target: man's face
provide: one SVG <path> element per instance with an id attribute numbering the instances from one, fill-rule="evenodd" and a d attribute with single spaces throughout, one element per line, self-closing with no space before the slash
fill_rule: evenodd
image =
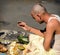
<path id="1" fill-rule="evenodd" d="M 40 15 L 36 14 L 35 14 L 32 12 L 31 14 L 34 20 L 35 19 L 38 23 L 42 23 L 43 22 Z"/>

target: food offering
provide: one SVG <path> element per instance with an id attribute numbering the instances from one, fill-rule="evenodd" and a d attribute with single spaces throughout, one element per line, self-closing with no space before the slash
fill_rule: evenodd
<path id="1" fill-rule="evenodd" d="M 20 34 L 17 38 L 20 43 L 23 44 L 28 44 L 29 42 L 28 37 L 26 35 Z"/>
<path id="2" fill-rule="evenodd" d="M 24 48 L 25 50 L 25 46 L 24 45 L 26 44 L 23 45 L 14 41 L 15 42 L 13 42 L 9 45 L 8 46 L 8 50 L 7 54 L 10 55 L 22 55 L 23 53 Z"/>
<path id="3" fill-rule="evenodd" d="M 23 53 L 23 49 L 24 51 L 26 47 L 29 42 L 28 37 L 28 36 L 25 32 L 19 31 L 15 31 L 7 30 L 9 31 L 3 30 L 5 31 L 1 31 L 5 33 L 1 35 L 0 36 L 0 54 L 11 55 L 22 55 Z"/>
<path id="4" fill-rule="evenodd" d="M 0 44 L 0 52 L 7 52 L 8 49 L 4 46 L 5 45 Z"/>

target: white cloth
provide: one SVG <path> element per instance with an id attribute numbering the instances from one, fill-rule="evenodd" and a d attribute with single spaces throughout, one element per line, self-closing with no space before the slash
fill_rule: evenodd
<path id="1" fill-rule="evenodd" d="M 53 15 L 49 18 L 48 22 L 49 22 L 53 19 L 55 19 L 59 21 L 60 23 L 60 17 L 57 15 L 51 14 Z"/>
<path id="2" fill-rule="evenodd" d="M 31 34 L 30 33 L 29 39 L 30 41 L 27 47 L 27 50 L 28 48 L 31 52 L 26 53 L 26 55 L 55 55 L 55 53 L 53 49 L 52 49 L 49 51 L 48 52 L 44 50 L 43 44 L 44 38 L 37 35 Z"/>
<path id="3" fill-rule="evenodd" d="M 54 51 L 55 49 L 56 55 L 60 55 L 60 34 L 56 35 L 55 36 L 55 42 L 53 47 Z"/>

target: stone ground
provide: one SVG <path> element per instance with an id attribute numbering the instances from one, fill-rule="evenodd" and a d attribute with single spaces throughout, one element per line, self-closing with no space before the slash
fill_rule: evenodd
<path id="1" fill-rule="evenodd" d="M 24 21 L 29 25 L 36 28 L 40 29 L 44 29 L 45 27 L 45 23 L 41 24 L 43 25 L 37 23 L 37 22 L 34 21 L 36 20 L 33 20 L 30 14 L 30 12 L 32 8 L 32 7 L 35 3 L 39 1 L 40 0 L 0 0 L 0 29 L 5 29 L 18 30 L 23 30 L 21 28 L 17 27 L 17 22 L 20 21 Z M 46 2 L 48 1 L 41 1 L 45 4 L 44 5 L 50 13 L 54 13 L 60 15 L 60 3 L 54 2 L 55 1 L 48 2 L 50 1 Z"/>

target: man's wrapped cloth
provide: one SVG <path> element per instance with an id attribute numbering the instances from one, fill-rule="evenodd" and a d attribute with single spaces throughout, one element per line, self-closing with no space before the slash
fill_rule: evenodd
<path id="1" fill-rule="evenodd" d="M 50 51 L 45 51 L 43 46 L 44 38 L 40 36 L 34 34 L 30 34 L 29 37 L 29 44 L 25 47 L 27 48 L 23 51 L 23 55 L 55 55 L 55 51 L 52 49 L 48 50 Z"/>

